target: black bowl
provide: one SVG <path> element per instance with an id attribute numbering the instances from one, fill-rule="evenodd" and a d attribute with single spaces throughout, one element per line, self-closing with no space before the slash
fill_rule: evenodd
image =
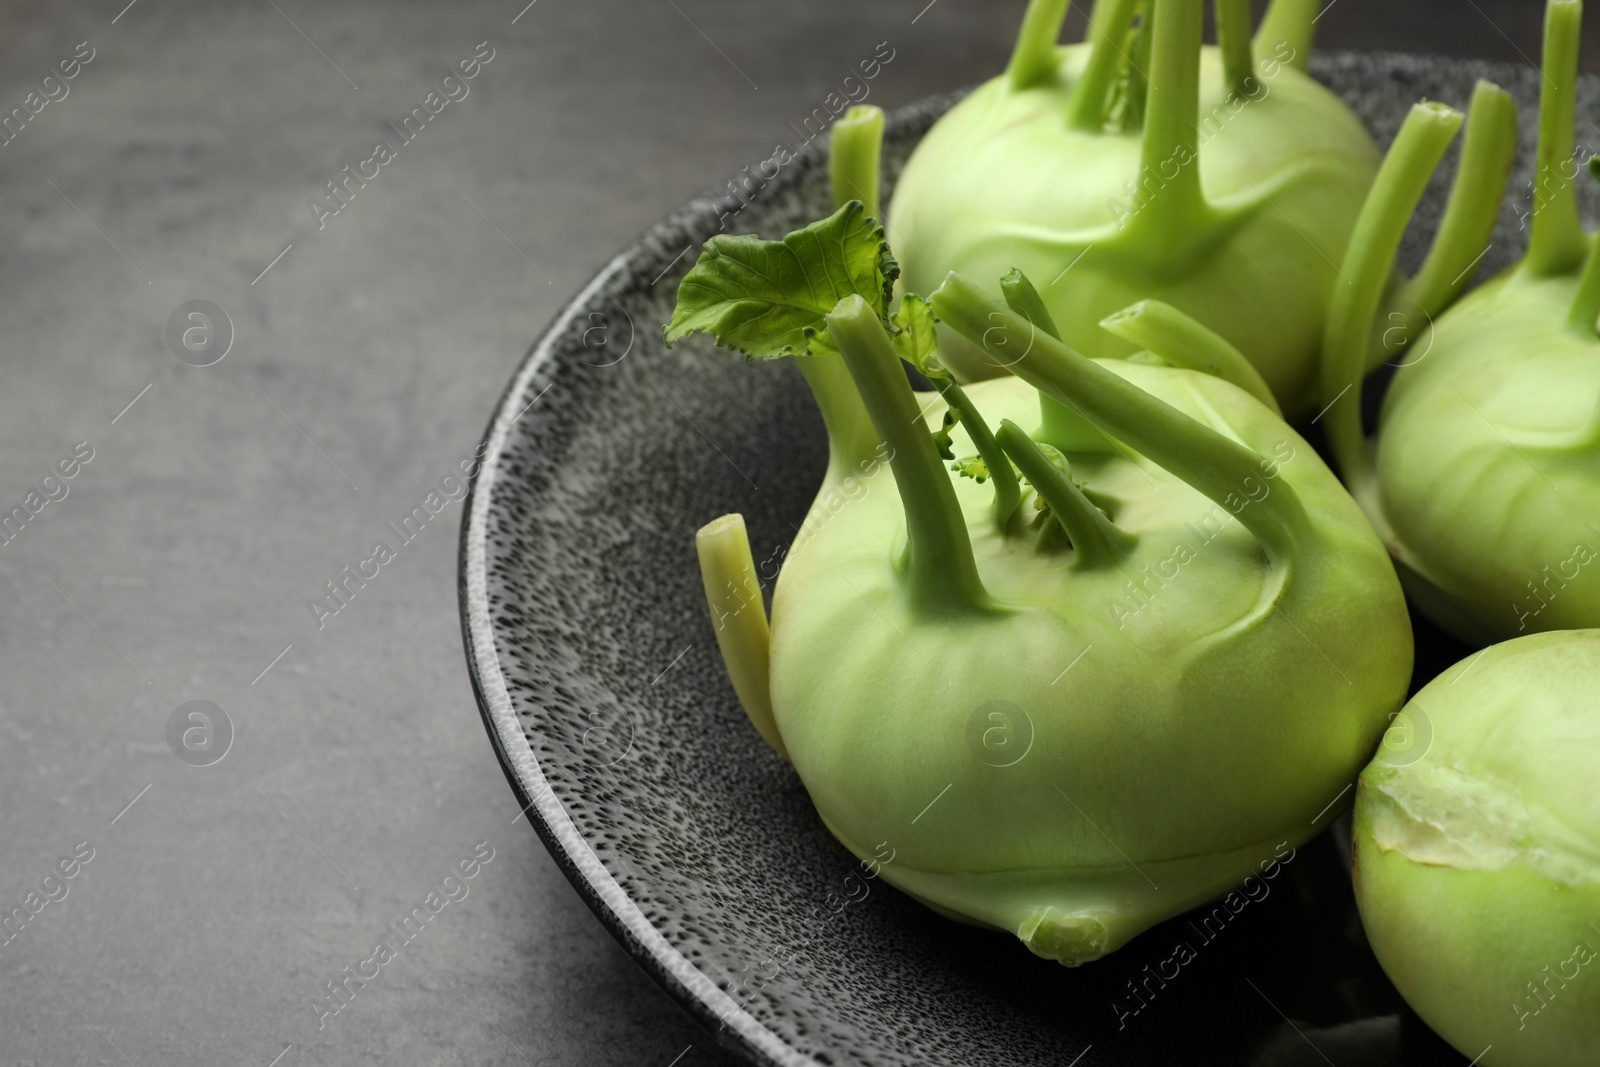
<path id="1" fill-rule="evenodd" d="M 743 512 L 758 560 L 775 559 L 806 512 L 827 461 L 823 428 L 799 376 L 789 365 L 750 366 L 698 339 L 667 351 L 660 336 L 682 276 L 719 226 L 776 237 L 830 211 L 824 147 L 819 138 L 741 206 L 726 191 L 697 197 L 641 235 L 579 293 L 532 348 L 495 412 L 464 521 L 460 563 L 466 648 L 479 705 L 502 765 L 534 828 L 598 916 L 639 963 L 726 1045 L 755 1063 L 912 1065 L 1307 1064 L 1465 1064 L 1409 1013 L 1365 947 L 1336 830 L 1303 849 L 1263 894 L 1223 922 L 1205 911 L 1164 923 L 1102 962 L 1072 971 L 1034 957 L 1014 938 L 945 921 L 883 884 L 835 912 L 854 859 L 822 828 L 797 777 L 746 722 L 722 670 L 700 587 L 692 533 L 717 514 Z M 1525 105 L 1523 162 L 1481 277 L 1520 256 L 1539 73 L 1535 69 L 1381 54 L 1324 57 L 1314 70 L 1389 142 L 1411 104 L 1424 97 L 1466 106 L 1476 77 L 1491 77 Z M 913 145 L 960 93 L 920 101 L 889 116 L 884 172 L 891 184 Z M 1417 686 L 1467 651 L 1419 623 Z M 1442 207 L 1453 160 L 1440 170 L 1403 257 L 1414 267 Z M 1580 115 L 1600 97 L 1586 81 Z"/>

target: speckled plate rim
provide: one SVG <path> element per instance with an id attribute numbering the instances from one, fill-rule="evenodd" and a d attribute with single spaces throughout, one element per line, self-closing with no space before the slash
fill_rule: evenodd
<path id="1" fill-rule="evenodd" d="M 534 384 L 555 359 L 560 340 L 610 287 L 632 274 L 658 277 L 678 264 L 669 249 L 681 248 L 685 233 L 698 245 L 716 232 L 724 185 L 715 185 L 695 195 L 638 234 L 573 296 L 534 342 L 498 402 L 484 437 L 479 470 L 470 481 L 460 532 L 458 591 L 465 653 L 478 707 L 502 768 L 524 813 L 572 885 L 632 958 L 726 1048 L 763 1067 L 821 1067 L 820 1062 L 799 1051 L 763 1025 L 667 940 L 605 867 L 551 789 L 513 706 L 489 610 L 488 537 L 496 485 L 504 473 L 501 462 L 516 423 L 525 416 L 536 419 Z M 972 90 L 968 87 L 922 97 L 886 112 L 886 143 L 907 125 L 928 125 Z M 800 166 L 786 167 L 765 185 L 768 197 L 799 185 L 817 167 L 826 168 L 825 138 L 818 138 L 799 148 Z"/>
<path id="2" fill-rule="evenodd" d="M 553 358 L 558 339 L 585 310 L 590 300 L 627 271 L 636 257 L 650 252 L 641 246 L 649 232 L 668 227 L 704 198 L 700 195 L 652 227 L 611 260 L 568 303 L 531 348 L 500 400 L 486 434 L 480 467 L 471 484 L 462 523 L 459 558 L 460 604 L 466 658 L 478 706 L 503 770 L 522 810 L 575 889 L 634 959 L 712 1034 L 722 1030 L 734 1038 L 718 1035 L 719 1043 L 734 1045 L 758 1063 L 790 1067 L 813 1067 L 817 1062 L 793 1049 L 760 1023 L 670 944 L 607 870 L 552 791 L 517 717 L 500 660 L 488 600 L 487 533 L 495 486 L 502 473 L 500 462 L 513 426 L 527 411 L 526 397 L 538 375 Z"/>

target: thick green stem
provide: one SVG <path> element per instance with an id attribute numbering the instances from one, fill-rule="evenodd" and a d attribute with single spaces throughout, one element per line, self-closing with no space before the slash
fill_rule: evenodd
<path id="1" fill-rule="evenodd" d="M 1198 162 L 1198 132 L 1200 63 L 1203 35 L 1204 0 L 1159 0 L 1154 4 L 1149 97 L 1146 105 L 1137 198 L 1145 203 L 1129 220 L 1129 228 L 1143 227 L 1142 236 L 1156 247 L 1166 246 L 1192 232 L 1196 221 L 1204 217 L 1208 210 L 1202 191 Z"/>
<path id="2" fill-rule="evenodd" d="M 1117 446 L 1075 410 L 1048 397 L 1041 397 L 1042 429 L 1049 434 L 1058 448 L 1073 447 L 1080 450 L 1110 453 L 1117 450 Z M 1036 329 L 1060 342 L 1061 334 L 1031 281 L 1018 268 L 1012 268 L 1000 279 L 1000 289 L 1009 308 Z M 1048 525 L 1043 532 L 1042 539 L 1048 538 L 1050 529 Z"/>
<path id="3" fill-rule="evenodd" d="M 1512 96 L 1491 82 L 1479 81 L 1468 114 L 1463 150 L 1447 206 L 1426 260 L 1417 275 L 1403 287 L 1395 303 L 1397 313 L 1409 317 L 1418 310 L 1428 323 L 1456 300 L 1472 281 L 1472 270 L 1487 252 L 1504 196 L 1518 144 L 1517 110 Z M 1374 346 L 1371 362 L 1392 354 L 1399 346 Z M 1403 332 L 1408 340 L 1425 323 L 1417 321 Z"/>
<path id="4" fill-rule="evenodd" d="M 1008 353 L 1020 345 L 1007 345 L 1006 336 L 1032 343 L 1026 354 L 1010 364 L 1012 372 L 1056 400 L 1079 410 L 1089 421 L 1220 505 L 1226 506 L 1255 537 L 1274 565 L 1290 562 L 1309 521 L 1299 497 L 1288 485 L 1280 482 L 1266 498 L 1241 508 L 1250 488 L 1259 485 L 1270 464 L 1252 450 L 1220 434 L 1048 336 L 1037 332 L 1021 317 L 1000 309 L 972 284 L 952 273 L 931 299 L 939 318 L 973 343 L 993 353 Z"/>
<path id="5" fill-rule="evenodd" d="M 1109 95 L 1122 67 L 1128 32 L 1139 0 L 1103 0 L 1095 6 L 1086 40 L 1090 43 L 1089 58 L 1081 75 L 1073 87 L 1068 101 L 1067 120 L 1069 127 L 1086 132 L 1100 132 L 1104 126 Z"/>
<path id="6" fill-rule="evenodd" d="M 1589 254 L 1566 325 L 1569 330 L 1586 339 L 1593 340 L 1597 335 L 1597 321 L 1600 317 L 1600 238 L 1591 239 Z M 1589 165 L 1599 178 L 1600 172 L 1595 163 L 1600 157 L 1595 157 Z"/>
<path id="7" fill-rule="evenodd" d="M 715 520 L 697 531 L 696 546 L 707 602 L 725 667 L 741 705 L 761 736 L 782 756 L 789 758 L 775 721 L 770 694 L 770 632 L 761 588 L 757 577 L 743 516 L 733 513 Z"/>
<path id="8" fill-rule="evenodd" d="M 807 356 L 796 361 L 823 416 L 830 444 L 830 464 L 840 477 L 871 456 L 880 443 L 844 362 L 831 356 Z M 834 126 L 831 133 L 829 167 L 832 196 L 836 210 L 853 200 L 861 201 L 866 215 L 876 218 L 884 115 L 877 106 L 853 106 Z"/>
<path id="9" fill-rule="evenodd" d="M 1038 292 L 1027 277 L 1017 268 L 1012 268 L 1000 279 L 1000 288 L 1004 299 L 1011 310 L 1051 337 L 1060 340 L 1061 334 Z"/>
<path id="10" fill-rule="evenodd" d="M 980 412 L 961 387 L 952 380 L 946 379 L 937 386 L 946 403 L 960 416 L 960 422 L 989 470 L 989 478 L 994 490 L 993 516 L 997 530 L 1003 534 L 1007 531 L 1020 506 L 1021 494 L 1019 482 L 1001 447 Z"/>
<path id="11" fill-rule="evenodd" d="M 1131 553 L 1138 539 L 1115 526 L 1083 493 L 1076 484 L 1056 467 L 1027 433 L 1010 420 L 1003 420 L 998 436 L 999 442 L 1048 506 L 1067 534 L 1076 553 L 1075 567 L 1085 569 L 1116 566 Z"/>
<path id="12" fill-rule="evenodd" d="M 829 170 L 835 211 L 853 199 L 861 201 L 868 217 L 881 220 L 879 208 L 880 187 L 880 163 L 884 124 L 884 112 L 874 105 L 858 105 L 851 108 L 831 128 Z"/>
<path id="13" fill-rule="evenodd" d="M 795 362 L 806 381 L 822 415 L 830 446 L 830 466 L 842 477 L 874 454 L 880 441 L 847 367 L 841 359 L 830 355 L 800 357 Z"/>
<path id="14" fill-rule="evenodd" d="M 1271 55 L 1278 61 L 1303 72 L 1308 70 L 1315 36 L 1316 22 L 1323 8 L 1324 0 L 1271 0 L 1256 36 L 1256 53 L 1263 55 Z"/>
<path id="15" fill-rule="evenodd" d="M 861 297 L 853 295 L 843 300 L 826 318 L 829 334 L 838 346 L 877 432 L 893 451 L 890 465 L 906 515 L 908 538 L 906 573 L 913 606 L 940 615 L 987 609 L 991 602 L 978 574 L 965 521 L 950 478 L 937 451 L 894 347 L 877 315 Z"/>
<path id="16" fill-rule="evenodd" d="M 1582 0 L 1549 0 L 1546 13 L 1539 140 L 1533 206 L 1532 233 L 1523 269 L 1533 278 L 1569 273 L 1581 263 L 1588 250 L 1578 213 L 1575 183 L 1577 168 L 1574 151 L 1578 63 L 1581 38 Z"/>
<path id="17" fill-rule="evenodd" d="M 1218 39 L 1224 66 L 1225 82 L 1229 94 L 1248 95 L 1251 80 L 1254 76 L 1254 47 L 1251 39 L 1252 19 L 1250 0 L 1215 0 L 1214 8 Z"/>
<path id="18" fill-rule="evenodd" d="M 1239 350 L 1224 338 L 1173 306 L 1157 300 L 1145 300 L 1103 320 L 1100 326 L 1117 336 L 1143 347 L 1172 366 L 1199 371 L 1225 380 L 1249 393 L 1281 417 L 1281 409 L 1261 375 Z"/>
<path id="19" fill-rule="evenodd" d="M 1025 14 L 1016 44 L 1007 71 L 1011 87 L 1015 91 L 1025 90 L 1048 82 L 1054 78 L 1059 66 L 1057 46 L 1065 19 L 1070 8 L 1070 0 L 1031 0 Z"/>
<path id="20" fill-rule="evenodd" d="M 1106 121 L 1119 117 L 1118 129 L 1123 132 L 1139 130 L 1144 126 L 1147 102 L 1149 96 L 1153 33 L 1152 0 L 1138 0 L 1136 7 L 1138 21 L 1124 46 L 1127 74 L 1119 83 L 1124 95 L 1118 117 L 1115 92 L 1107 103 Z"/>
<path id="21" fill-rule="evenodd" d="M 1378 307 L 1392 275 L 1400 243 L 1428 183 L 1464 118 L 1460 112 L 1439 103 L 1425 102 L 1414 105 L 1388 152 L 1359 216 L 1340 271 L 1345 281 L 1336 285 L 1324 337 L 1321 387 L 1329 441 L 1347 482 L 1358 501 L 1363 501 L 1373 479 L 1372 460 L 1361 423 L 1361 384 L 1367 373 L 1369 343 Z"/>

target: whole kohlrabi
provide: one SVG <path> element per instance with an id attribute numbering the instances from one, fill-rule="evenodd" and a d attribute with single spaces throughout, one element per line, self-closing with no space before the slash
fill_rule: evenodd
<path id="1" fill-rule="evenodd" d="M 1600 256 L 1580 226 L 1575 199 L 1574 123 L 1581 3 L 1555 0 L 1548 7 L 1536 201 L 1527 258 L 1432 321 L 1424 321 L 1402 302 L 1376 332 L 1372 325 L 1401 236 L 1449 136 L 1440 123 L 1420 123 L 1396 145 L 1342 268 L 1353 284 L 1341 288 L 1328 334 L 1324 389 L 1332 444 L 1346 481 L 1393 553 L 1411 598 L 1433 621 L 1467 641 L 1480 644 L 1538 630 L 1600 626 L 1600 489 Z M 1363 439 L 1357 397 L 1369 350 L 1413 337 L 1383 404 L 1375 445 Z"/>
<path id="2" fill-rule="evenodd" d="M 1099 958 L 1158 921 L 1216 896 L 1321 828 L 1403 698 L 1411 664 L 1411 632 L 1394 572 L 1357 508 L 1303 440 L 1243 386 L 1178 364 L 1243 364 L 1217 335 L 1160 303 L 1134 307 L 1114 325 L 1156 349 L 1135 359 L 1096 363 L 1062 345 L 1028 280 L 1013 273 L 999 287 L 1010 307 L 951 275 L 928 304 L 911 294 L 890 314 L 895 265 L 879 227 L 854 203 L 777 243 L 750 237 L 714 237 L 681 286 L 668 340 L 702 331 L 754 358 L 797 356 L 828 427 L 831 463 L 813 507 L 789 548 L 767 620 L 742 521 L 731 515 L 707 525 L 697 539 L 708 600 L 733 685 L 758 729 L 793 763 L 827 826 L 855 854 L 870 861 L 893 849 L 882 876 L 941 913 L 1014 933 L 1036 953 L 1071 965 Z M 934 313 L 1017 375 L 961 388 L 934 359 Z M 912 361 L 940 391 L 914 394 L 900 361 Z"/>
<path id="3" fill-rule="evenodd" d="M 1371 946 L 1396 987 L 1424 1020 L 1469 1059 L 1486 1067 L 1591 1067 L 1600 1057 L 1600 746 L 1595 694 L 1600 691 L 1600 630 L 1538 634 L 1499 644 L 1455 666 L 1421 690 L 1397 719 L 1378 756 L 1361 775 L 1355 812 L 1354 865 L 1356 896 Z"/>
<path id="4" fill-rule="evenodd" d="M 1253 42 L 1247 0 L 1218 0 L 1219 47 L 1202 47 L 1203 0 L 1103 0 L 1095 6 L 1088 42 L 1058 49 L 1055 43 L 1069 0 L 1033 0 L 1007 73 L 978 88 L 937 122 L 913 154 L 893 194 L 888 229 L 901 256 L 907 290 L 928 292 L 952 269 L 987 286 L 1014 265 L 1038 282 L 1044 303 L 1070 345 L 1096 359 L 1130 355 L 1138 346 L 1097 328 L 1100 319 L 1140 299 L 1158 298 L 1206 324 L 1243 352 L 1291 414 L 1307 408 L 1315 395 L 1319 347 L 1342 256 L 1377 165 L 1378 154 L 1362 124 L 1333 94 L 1305 74 L 1319 1 L 1275 0 Z M 1471 234 L 1441 250 L 1418 296 L 1431 303 L 1453 296 L 1452 280 L 1481 248 L 1495 215 L 1492 210 L 1457 222 Z M 940 358 L 964 381 L 992 377 L 1004 371 L 968 341 L 942 337 Z"/>

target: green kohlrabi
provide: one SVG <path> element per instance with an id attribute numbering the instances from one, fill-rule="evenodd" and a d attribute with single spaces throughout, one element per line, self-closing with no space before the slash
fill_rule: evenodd
<path id="1" fill-rule="evenodd" d="M 1451 134 L 1444 119 L 1420 117 L 1403 131 L 1363 216 L 1343 269 L 1353 284 L 1342 287 L 1328 328 L 1324 388 L 1329 437 L 1345 479 L 1395 557 L 1408 591 L 1420 610 L 1461 639 L 1480 644 L 1535 631 L 1600 626 L 1600 513 L 1600 255 L 1579 224 L 1574 181 L 1580 170 L 1573 153 L 1581 3 L 1558 0 L 1548 4 L 1538 167 L 1530 244 L 1524 260 L 1429 322 L 1401 301 L 1389 318 L 1372 327 L 1386 278 L 1415 205 Z M 1384 401 L 1375 444 L 1364 439 L 1357 399 L 1369 356 L 1410 340 Z M 1480 195 L 1501 196 L 1491 184 Z"/>
<path id="2" fill-rule="evenodd" d="M 1393 568 L 1360 511 L 1307 444 L 1254 394 L 1242 357 L 1214 333 L 1164 304 L 1141 304 L 1113 324 L 1146 351 L 1131 359 L 1092 361 L 1062 343 L 1028 278 L 1009 273 L 990 295 L 952 274 L 928 302 L 908 293 L 895 311 L 888 291 L 898 269 L 881 230 L 857 200 L 778 243 L 750 236 L 714 237 L 681 285 L 668 342 L 702 331 L 753 359 L 795 356 L 824 416 L 831 461 L 814 504 L 789 549 L 772 597 L 770 630 L 743 523 L 736 515 L 712 521 L 697 538 L 708 602 L 733 685 L 756 727 L 793 764 L 829 830 L 861 859 L 894 849 L 882 876 L 942 914 L 1014 933 L 1035 953 L 1072 965 L 1102 957 L 1153 924 L 1216 896 L 1323 827 L 1404 697 L 1412 661 L 1411 630 Z M 1015 373 L 966 387 L 957 384 L 932 353 L 952 331 Z M 938 391 L 914 393 L 901 361 L 915 365 Z M 1193 365 L 1242 376 L 1239 385 Z"/>
<path id="3" fill-rule="evenodd" d="M 888 231 L 901 257 L 906 289 L 928 293 L 952 269 L 987 286 L 1013 265 L 1038 282 L 1043 301 L 1072 347 L 1096 359 L 1128 356 L 1140 345 L 1097 326 L 1102 319 L 1139 299 L 1158 298 L 1217 331 L 1246 356 L 1291 415 L 1307 410 L 1316 394 L 1319 347 L 1342 256 L 1378 163 L 1378 153 L 1362 124 L 1337 98 L 1305 73 L 1319 0 L 1275 0 L 1253 41 L 1247 0 L 1217 0 L 1220 46 L 1202 47 L 1204 0 L 1098 0 L 1086 43 L 1058 48 L 1055 43 L 1070 0 L 1032 0 L 1009 69 L 955 106 L 930 130 L 905 167 L 890 205 Z M 1494 219 L 1492 197 L 1488 212 L 1459 213 L 1436 268 L 1452 279 L 1480 250 Z M 939 356 L 963 381 L 1004 373 L 977 345 L 945 336 Z"/>
<path id="4" fill-rule="evenodd" d="M 1532 635 L 1495 646 L 1453 667 L 1421 690 L 1397 719 L 1373 763 L 1361 774 L 1355 811 L 1354 872 L 1357 901 L 1371 946 L 1396 987 L 1423 1019 L 1466 1057 L 1486 1067 L 1590 1067 L 1600 1059 L 1600 779 L 1595 772 L 1600 726 L 1594 699 L 1600 688 L 1600 632 L 1589 630 Z"/>

